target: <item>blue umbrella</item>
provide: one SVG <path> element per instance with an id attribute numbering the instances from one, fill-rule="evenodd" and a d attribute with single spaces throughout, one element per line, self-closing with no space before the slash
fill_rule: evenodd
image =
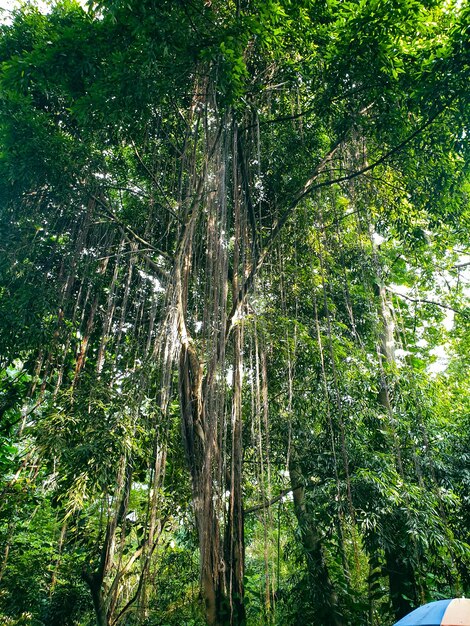
<path id="1" fill-rule="evenodd" d="M 458 599 L 451 599 L 432 602 L 422 606 L 412 612 L 397 622 L 394 626 L 470 626 L 470 600 L 462 598 Z"/>

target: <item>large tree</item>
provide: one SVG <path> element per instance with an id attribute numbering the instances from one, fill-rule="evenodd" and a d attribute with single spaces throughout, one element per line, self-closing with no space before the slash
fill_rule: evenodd
<path id="1" fill-rule="evenodd" d="M 430 279 L 420 287 L 432 290 L 432 263 L 465 242 L 465 125 L 468 112 L 468 9 L 436 2 L 217 2 L 108 2 L 90 4 L 87 12 L 72 2 L 58 3 L 47 16 L 26 5 L 3 30 L 1 45 L 2 251 L 0 305 L 5 414 L 5 490 L 11 494 L 31 467 L 34 480 L 45 480 L 63 521 L 59 552 L 68 535 L 83 545 L 81 575 L 90 590 L 98 624 L 116 624 L 132 613 L 144 621 L 160 538 L 171 534 L 172 507 L 192 504 L 199 551 L 200 580 L 207 624 L 245 624 L 245 492 L 266 513 L 287 486 L 273 476 L 272 462 L 287 468 L 310 584 L 321 588 L 325 606 L 316 606 L 313 616 L 319 624 L 342 624 L 341 581 L 332 568 L 333 551 L 321 533 L 336 532 L 346 570 L 348 540 L 352 541 L 357 567 L 368 557 L 372 566 L 382 560 L 397 615 L 419 598 L 420 539 L 413 544 L 409 560 L 401 556 L 412 524 L 428 524 L 440 495 L 414 518 L 419 495 L 426 487 L 410 433 L 391 346 L 394 341 L 390 287 L 414 267 Z M 309 471 L 317 471 L 325 496 L 339 499 L 317 528 L 307 487 Z M 310 467 L 306 443 L 315 432 L 312 450 L 332 442 L 324 467 Z M 11 441 L 20 442 L 21 472 L 11 469 Z M 295 351 L 298 324 L 305 340 L 305 359 L 296 358 Z M 388 240 L 384 255 L 373 246 L 377 232 Z M 346 426 L 356 410 L 360 416 L 351 435 Z M 247 454 L 258 469 L 244 473 Z M 373 510 L 371 493 L 381 504 L 382 515 Z M 376 513 L 380 519 L 372 533 L 367 525 Z M 439 484 L 429 460 L 430 483 Z M 441 240 L 428 253 L 428 239 Z M 12 532 L 7 530 L 5 564 Z M 377 453 L 360 460 L 366 448 Z M 397 501 L 399 485 L 409 485 Z M 190 481 L 184 481 L 183 455 Z M 289 331 L 283 348 L 283 323 Z M 408 405 L 421 403 L 417 393 Z"/>

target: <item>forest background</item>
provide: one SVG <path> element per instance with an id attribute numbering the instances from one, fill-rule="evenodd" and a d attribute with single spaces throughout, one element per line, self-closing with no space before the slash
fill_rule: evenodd
<path id="1" fill-rule="evenodd" d="M 422 602 L 470 593 L 469 216 L 468 158 L 470 10 L 466 3 L 440 0 L 114 0 L 81 4 L 64 0 L 40 10 L 29 2 L 15 9 L 0 31 L 0 624 L 38 626 L 250 625 L 387 626 Z"/>

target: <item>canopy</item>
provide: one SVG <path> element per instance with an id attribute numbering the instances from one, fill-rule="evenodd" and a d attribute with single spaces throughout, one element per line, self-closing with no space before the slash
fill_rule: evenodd
<path id="1" fill-rule="evenodd" d="M 451 599 L 438 601 L 429 603 L 420 607 L 409 614 L 396 623 L 395 626 L 470 626 L 470 599 L 461 598 L 459 599 Z"/>

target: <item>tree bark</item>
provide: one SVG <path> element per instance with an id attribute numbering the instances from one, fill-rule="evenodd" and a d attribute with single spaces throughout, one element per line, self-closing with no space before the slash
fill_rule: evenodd
<path id="1" fill-rule="evenodd" d="M 109 609 L 113 604 L 112 594 L 105 591 L 105 580 L 113 563 L 117 528 L 123 521 L 127 512 L 132 480 L 133 470 L 132 463 L 124 457 L 121 460 L 121 466 L 118 471 L 117 482 L 117 494 L 116 507 L 108 520 L 105 536 L 101 550 L 99 564 L 95 571 L 90 572 L 85 567 L 82 572 L 82 577 L 89 587 L 92 599 L 98 626 L 109 626 L 113 619 L 113 611 Z"/>
<path id="2" fill-rule="evenodd" d="M 222 626 L 221 616 L 224 597 L 223 586 L 223 564 L 219 553 L 220 537 L 219 523 L 214 508 L 213 496 L 212 467 L 214 459 L 214 442 L 210 433 L 206 432 L 204 415 L 202 391 L 202 366 L 191 343 L 181 346 L 179 365 L 179 389 L 181 408 L 183 437 L 192 481 L 193 503 L 200 550 L 200 572 L 202 592 L 204 599 L 207 622 L 209 626 Z"/>
<path id="3" fill-rule="evenodd" d="M 193 184 L 196 192 L 187 215 L 174 266 L 174 298 L 176 314 L 175 320 L 179 342 L 179 394 L 183 440 L 191 477 L 194 511 L 199 542 L 201 589 L 205 604 L 207 623 L 211 626 L 244 624 L 243 591 L 244 562 L 242 498 L 241 351 L 239 330 L 234 332 L 234 397 L 232 416 L 230 469 L 222 467 L 225 453 L 222 434 L 225 430 L 224 402 L 221 394 L 225 394 L 225 383 L 220 383 L 225 373 L 225 349 L 229 338 L 226 333 L 227 317 L 228 262 L 227 237 L 229 226 L 227 219 L 227 168 L 230 152 L 229 116 L 221 121 L 217 135 L 207 127 L 212 148 L 206 149 L 205 162 L 198 182 Z M 202 270 L 204 278 L 205 300 L 202 321 L 201 339 L 197 346 L 188 332 L 186 317 L 192 277 Z M 199 264 L 193 257 L 192 240 L 201 224 L 205 229 L 206 258 Z M 230 494 L 225 529 L 221 528 L 225 480 Z M 208 187 L 203 211 L 199 205 L 201 194 Z M 233 260 L 234 275 L 239 272 L 238 261 Z M 238 295 L 238 284 L 235 276 L 234 288 Z"/>
<path id="4" fill-rule="evenodd" d="M 243 366 L 242 348 L 243 344 L 243 325 L 237 324 L 233 332 L 233 379 L 231 463 L 231 474 L 228 478 L 227 487 L 230 495 L 224 542 L 226 570 L 226 584 L 230 614 L 230 625 L 241 626 L 246 623 L 246 615 L 244 603 L 244 578 L 245 564 L 244 521 L 242 491 L 243 459 L 243 441 L 242 400 Z M 243 246 L 240 204 L 240 200 L 237 188 L 239 175 L 237 164 L 237 154 L 241 170 L 241 179 L 247 183 L 247 177 L 243 169 L 245 164 L 235 123 L 233 137 L 233 152 L 234 156 L 233 169 L 234 201 L 234 248 L 232 286 L 232 297 L 234 302 L 238 296 L 239 286 L 239 276 L 238 269 L 242 264 Z M 245 189 L 245 197 L 255 240 L 254 214 L 248 189 Z"/>
<path id="5" fill-rule="evenodd" d="M 291 455 L 289 466 L 289 471 L 294 503 L 294 510 L 299 526 L 302 543 L 306 557 L 308 575 L 311 582 L 312 590 L 315 603 L 315 611 L 318 622 L 322 626 L 344 626 L 338 608 L 338 599 L 333 587 L 324 558 L 319 534 L 313 526 L 312 521 L 308 513 L 307 505 L 305 497 L 304 478 L 298 461 Z"/>
<path id="6" fill-rule="evenodd" d="M 224 539 L 226 572 L 226 584 L 230 615 L 228 624 L 235 626 L 241 626 L 246 623 L 246 616 L 244 604 L 244 586 L 243 582 L 244 574 L 244 521 L 242 501 L 242 467 L 243 459 L 242 436 L 242 409 L 241 405 L 242 377 L 241 349 L 242 335 L 242 330 L 238 326 L 234 332 L 234 395 L 232 411 L 232 454 L 231 475 L 227 487 L 230 493 L 228 513 Z"/>
<path id="7" fill-rule="evenodd" d="M 82 577 L 89 587 L 95 612 L 97 622 L 97 626 L 109 626 L 105 599 L 102 590 L 102 581 L 99 571 L 91 574 L 85 571 L 82 572 Z"/>

